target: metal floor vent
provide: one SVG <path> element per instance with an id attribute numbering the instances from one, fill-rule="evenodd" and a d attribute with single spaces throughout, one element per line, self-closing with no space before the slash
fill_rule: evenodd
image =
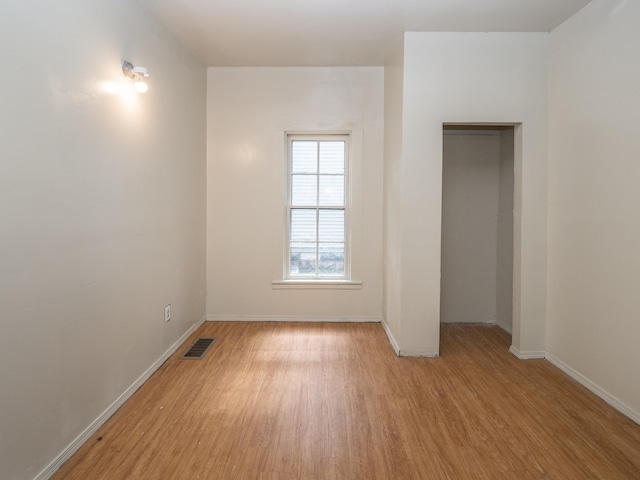
<path id="1" fill-rule="evenodd" d="M 216 336 L 212 338 L 201 338 L 197 339 L 195 343 L 179 358 L 183 359 L 202 359 L 207 352 L 216 340 Z"/>

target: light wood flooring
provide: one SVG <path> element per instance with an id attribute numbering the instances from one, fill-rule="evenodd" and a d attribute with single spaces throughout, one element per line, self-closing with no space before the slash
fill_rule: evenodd
<path id="1" fill-rule="evenodd" d="M 520 361 L 509 353 L 510 336 L 497 327 L 446 325 L 442 328 L 440 358 L 396 358 L 380 324 L 298 323 L 234 323 L 214 322 L 204 324 L 195 336 L 216 336 L 218 340 L 203 360 L 178 360 L 189 343 L 175 353 L 146 383 L 52 478 L 60 480 L 302 479 L 640 479 L 640 426 L 617 412 L 545 360 Z"/>

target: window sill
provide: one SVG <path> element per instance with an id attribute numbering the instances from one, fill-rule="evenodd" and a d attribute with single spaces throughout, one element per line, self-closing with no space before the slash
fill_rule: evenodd
<path id="1" fill-rule="evenodd" d="M 292 280 L 272 281 L 272 289 L 355 289 L 362 289 L 362 281 L 344 280 L 320 280 L 314 279 L 306 280 L 290 279 Z"/>

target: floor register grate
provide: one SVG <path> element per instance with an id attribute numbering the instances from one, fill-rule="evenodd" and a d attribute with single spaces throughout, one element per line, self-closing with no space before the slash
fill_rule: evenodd
<path id="1" fill-rule="evenodd" d="M 197 339 L 195 343 L 179 358 L 181 359 L 202 359 L 207 352 L 216 340 L 216 336 L 212 338 L 201 338 Z"/>

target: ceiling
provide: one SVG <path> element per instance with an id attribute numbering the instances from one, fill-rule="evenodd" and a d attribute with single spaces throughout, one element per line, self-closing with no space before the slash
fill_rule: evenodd
<path id="1" fill-rule="evenodd" d="M 207 66 L 382 66 L 388 51 L 406 31 L 509 32 L 549 32 L 590 2 L 590 0 L 139 0 L 188 48 Z"/>

